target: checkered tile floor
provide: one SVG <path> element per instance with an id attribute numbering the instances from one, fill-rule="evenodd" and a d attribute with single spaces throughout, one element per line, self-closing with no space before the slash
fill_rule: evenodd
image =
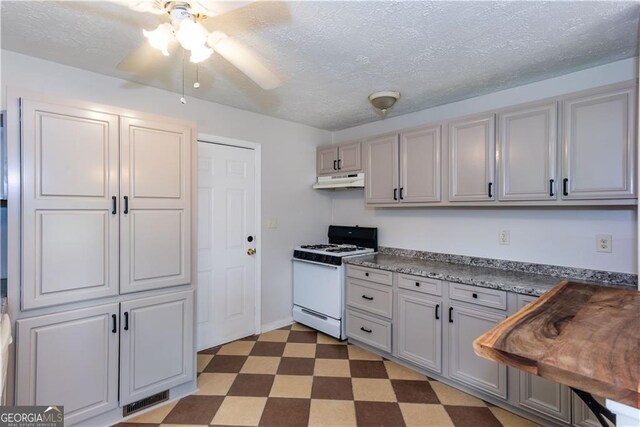
<path id="1" fill-rule="evenodd" d="M 307 426 L 452 426 L 494 427 L 505 426 L 536 426 L 531 422 L 357 347 L 311 330 L 300 324 L 293 325 L 203 351 L 198 354 L 198 393 L 139 416 L 119 426 L 149 427 L 163 425 Z"/>

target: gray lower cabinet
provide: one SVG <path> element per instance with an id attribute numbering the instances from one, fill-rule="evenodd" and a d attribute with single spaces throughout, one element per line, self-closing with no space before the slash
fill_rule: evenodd
<path id="1" fill-rule="evenodd" d="M 120 353 L 121 357 L 120 376 L 120 404 L 124 405 L 191 380 L 194 374 L 193 339 L 193 291 L 181 292 L 126 301 L 121 304 L 121 320 Z"/>
<path id="2" fill-rule="evenodd" d="M 40 316 L 17 321 L 17 366 L 16 405 L 63 405 L 65 410 L 65 424 L 74 424 L 118 407 L 118 303 L 113 303 L 89 308 L 70 311 L 63 313 Z"/>
<path id="3" fill-rule="evenodd" d="M 600 423 L 589 408 L 586 405 L 578 396 L 573 393 L 571 393 L 573 401 L 573 416 L 572 425 L 576 427 L 601 427 Z M 605 399 L 597 396 L 593 396 L 600 404 L 605 405 Z"/>
<path id="4" fill-rule="evenodd" d="M 449 377 L 465 384 L 502 399 L 507 399 L 507 367 L 480 357 L 475 354 L 472 343 L 478 337 L 494 327 L 508 316 L 484 309 L 471 308 L 454 303 L 449 306 L 448 316 L 449 326 Z"/>
<path id="5" fill-rule="evenodd" d="M 442 314 L 443 304 L 440 298 L 430 297 L 407 291 L 397 292 L 397 314 L 396 318 L 397 326 L 397 356 L 420 366 L 438 373 L 442 373 Z"/>

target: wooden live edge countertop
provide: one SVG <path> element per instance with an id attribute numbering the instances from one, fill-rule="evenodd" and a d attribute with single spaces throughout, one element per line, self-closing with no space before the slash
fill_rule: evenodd
<path id="1" fill-rule="evenodd" d="M 480 356 L 586 392 L 638 408 L 640 403 L 640 292 L 567 281 L 562 281 L 547 293 L 475 340 L 473 344 L 475 352 Z"/>

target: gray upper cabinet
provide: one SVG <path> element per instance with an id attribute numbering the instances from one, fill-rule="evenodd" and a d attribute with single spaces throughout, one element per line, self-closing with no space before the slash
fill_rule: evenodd
<path id="1" fill-rule="evenodd" d="M 364 146 L 365 170 L 365 202 L 370 204 L 377 203 L 397 203 L 398 199 L 398 186 L 399 172 L 398 174 L 399 163 L 398 159 L 399 153 L 399 144 L 397 135 L 391 135 L 365 141 Z"/>
<path id="2" fill-rule="evenodd" d="M 563 199 L 585 199 L 636 198 L 635 178 L 636 174 L 635 154 L 636 128 L 636 87 L 630 87 L 565 100 L 563 106 L 563 146 L 562 179 Z"/>
<path id="3" fill-rule="evenodd" d="M 462 201 L 470 201 L 474 202 L 495 200 L 495 114 L 489 114 L 450 123 L 449 128 L 449 200 L 453 202 Z"/>
<path id="4" fill-rule="evenodd" d="M 443 305 L 441 299 L 406 291 L 397 292 L 397 356 L 413 363 L 441 374 L 442 368 L 442 315 Z"/>
<path id="5" fill-rule="evenodd" d="M 126 301 L 121 304 L 120 379 L 120 405 L 125 405 L 164 390 L 191 380 L 194 374 L 193 337 L 193 291 L 175 293 Z"/>
<path id="6" fill-rule="evenodd" d="M 118 330 L 117 326 L 118 304 L 115 303 L 57 314 L 41 316 L 17 321 L 17 366 L 16 405 L 64 405 L 65 413 L 65 424 L 73 424 L 118 407 Z"/>
<path id="7" fill-rule="evenodd" d="M 360 172 L 362 169 L 362 146 L 361 141 L 353 142 L 327 146 L 321 146 L 316 149 L 316 170 L 318 176 L 329 175 L 351 172 Z"/>
<path id="8" fill-rule="evenodd" d="M 557 196 L 556 164 L 557 152 L 557 102 L 514 110 L 502 113 L 498 116 L 499 140 L 498 144 L 499 200 L 555 200 Z"/>
<path id="9" fill-rule="evenodd" d="M 421 202 L 439 202 L 441 198 L 440 193 L 441 189 L 440 178 L 441 138 L 441 126 L 438 125 L 400 134 L 400 181 L 399 198 L 402 203 Z"/>

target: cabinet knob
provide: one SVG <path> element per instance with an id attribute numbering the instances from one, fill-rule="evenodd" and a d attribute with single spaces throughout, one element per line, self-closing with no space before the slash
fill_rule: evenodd
<path id="1" fill-rule="evenodd" d="M 365 276 L 367 276 L 368 278 L 369 274 L 368 272 L 367 272 L 365 272 Z"/>
<path id="2" fill-rule="evenodd" d="M 472 297 L 475 299 L 479 298 L 478 297 L 477 293 L 472 293 Z"/>
<path id="3" fill-rule="evenodd" d="M 415 286 L 418 287 L 420 287 L 420 282 L 415 282 Z"/>

